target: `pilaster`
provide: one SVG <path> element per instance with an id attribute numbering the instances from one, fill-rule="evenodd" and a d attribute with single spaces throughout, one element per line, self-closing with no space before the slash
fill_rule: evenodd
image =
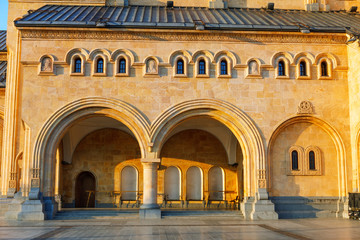
<path id="1" fill-rule="evenodd" d="M 3 149 L 2 156 L 3 165 L 2 172 L 3 179 L 2 180 L 2 195 L 10 197 L 14 197 L 15 192 L 16 188 L 16 167 L 15 160 L 16 138 L 16 128 L 18 117 L 18 92 L 20 65 L 21 43 L 20 33 L 17 30 L 17 38 L 16 47 L 15 51 L 9 49 L 9 58 L 8 71 L 7 84 L 5 96 L 5 104 L 4 127 L 3 140 L 4 138 L 2 149 Z"/>

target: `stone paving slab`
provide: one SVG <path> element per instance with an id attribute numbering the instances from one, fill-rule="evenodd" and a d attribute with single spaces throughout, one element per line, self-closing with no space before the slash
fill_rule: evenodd
<path id="1" fill-rule="evenodd" d="M 312 239 L 360 239 L 360 221 L 341 219 L 307 219 L 285 220 L 259 221 L 249 221 L 227 218 L 229 219 L 209 219 L 205 217 L 197 219 L 188 219 L 185 217 L 181 219 L 142 220 L 134 219 L 130 219 L 118 220 L 120 219 L 88 220 L 77 221 L 71 220 L 57 220 L 38 222 L 29 222 L 7 221 L 0 218 L 0 239 L 7 239 L 11 240 L 20 239 L 94 239 L 98 240 L 117 239 L 141 240 L 146 239 L 173 240 L 194 240 L 202 239 L 206 240 L 223 239 L 244 239 L 248 240 L 257 239 L 268 239 L 272 240 L 293 239 L 307 240 Z"/>

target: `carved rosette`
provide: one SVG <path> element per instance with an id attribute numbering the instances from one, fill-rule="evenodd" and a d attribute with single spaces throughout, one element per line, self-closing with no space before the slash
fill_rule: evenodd
<path id="1" fill-rule="evenodd" d="M 297 114 L 314 114 L 313 107 L 310 101 L 303 101 L 299 103 Z"/>
<path id="2" fill-rule="evenodd" d="M 263 170 L 258 170 L 258 184 L 259 186 L 257 187 L 262 188 L 266 188 L 266 170 L 261 169 Z"/>

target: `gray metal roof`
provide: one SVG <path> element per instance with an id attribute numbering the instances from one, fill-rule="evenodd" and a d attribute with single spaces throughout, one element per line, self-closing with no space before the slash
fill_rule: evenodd
<path id="1" fill-rule="evenodd" d="M 7 32 L 5 31 L 0 31 L 0 51 L 7 51 L 6 48 L 6 40 Z"/>
<path id="2" fill-rule="evenodd" d="M 7 62 L 5 61 L 0 61 L 0 88 L 2 88 L 6 86 L 6 78 Z"/>
<path id="3" fill-rule="evenodd" d="M 32 11 L 26 16 L 14 22 L 17 27 L 24 26 L 81 27 L 132 28 L 139 28 L 194 29 L 197 25 L 206 29 L 229 30 L 248 30 L 283 31 L 299 31 L 300 28 L 309 28 L 313 31 L 322 32 L 345 32 L 345 27 L 352 27 L 353 30 L 360 29 L 360 14 L 349 13 L 344 11 L 316 12 L 312 12 L 300 10 L 283 10 L 277 9 L 273 10 L 242 8 L 214 9 L 199 7 L 177 7 L 169 8 L 162 6 L 131 6 L 123 7 L 101 6 L 79 6 L 57 5 L 47 5 L 35 11 Z"/>

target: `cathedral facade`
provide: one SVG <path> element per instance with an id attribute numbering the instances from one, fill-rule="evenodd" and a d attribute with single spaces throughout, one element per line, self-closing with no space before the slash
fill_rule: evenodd
<path id="1" fill-rule="evenodd" d="M 360 1 L 286 1 L 204 0 L 200 1 L 100 0 L 9 0 L 9 14 L 6 49 L 0 45 L 0 66 L 7 64 L 6 91 L 0 91 L 0 112 L 2 139 L 0 174 L 0 213 L 9 219 L 26 220 L 53 219 L 60 209 L 85 208 L 136 208 L 141 218 L 160 218 L 163 209 L 225 209 L 239 212 L 247 219 L 267 219 L 313 217 L 347 217 L 348 192 L 359 192 L 359 135 L 360 131 L 359 60 L 360 15 L 356 12 Z"/>

